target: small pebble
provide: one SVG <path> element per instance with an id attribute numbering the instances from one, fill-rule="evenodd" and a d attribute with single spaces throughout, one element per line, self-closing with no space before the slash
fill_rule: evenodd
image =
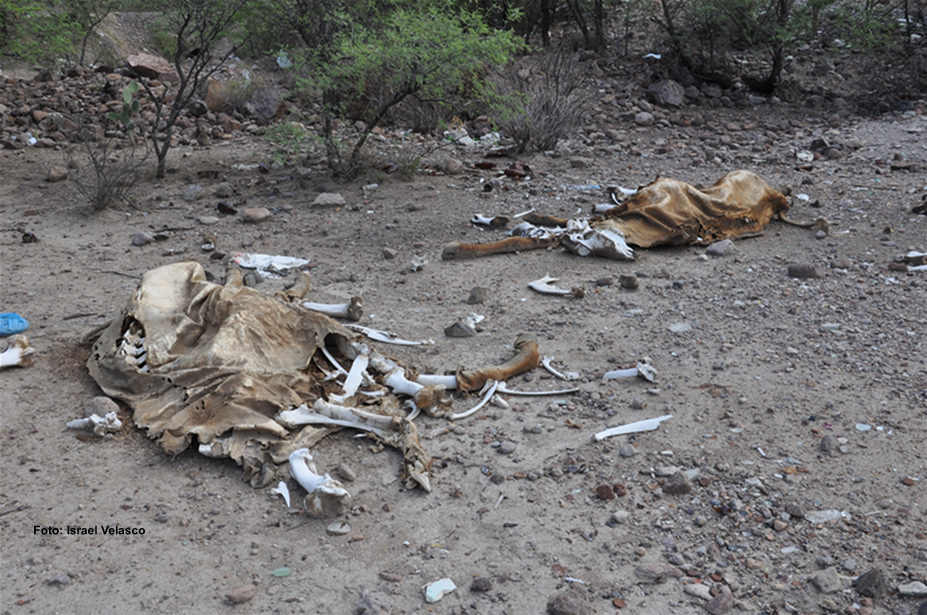
<path id="1" fill-rule="evenodd" d="M 634 275 L 630 274 L 620 274 L 619 277 L 619 285 L 623 288 L 627 290 L 635 290 L 639 288 L 639 282 L 638 278 Z"/>
<path id="2" fill-rule="evenodd" d="M 242 210 L 240 216 L 243 221 L 249 223 L 260 223 L 269 220 L 273 215 L 269 209 L 262 207 L 256 207 L 254 208 L 246 208 Z"/>
<path id="3" fill-rule="evenodd" d="M 234 604 L 242 604 L 248 602 L 255 596 L 256 588 L 253 584 L 247 584 L 229 592 L 225 596 L 228 602 Z"/>
<path id="4" fill-rule="evenodd" d="M 484 577 L 475 578 L 471 584 L 470 589 L 473 592 L 487 592 L 491 590 L 493 586 L 491 579 Z"/>
<path id="5" fill-rule="evenodd" d="M 790 278 L 805 279 L 816 278 L 820 277 L 814 265 L 806 263 L 794 263 L 788 265 L 787 273 Z"/>

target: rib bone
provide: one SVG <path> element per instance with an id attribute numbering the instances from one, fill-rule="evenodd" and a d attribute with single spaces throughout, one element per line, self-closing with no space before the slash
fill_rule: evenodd
<path id="1" fill-rule="evenodd" d="M 542 365 L 553 375 L 561 380 L 570 381 L 578 380 L 581 376 L 575 372 L 564 372 L 562 373 L 553 368 L 551 364 L 554 359 L 552 356 L 542 357 Z"/>
<path id="2" fill-rule="evenodd" d="M 430 339 L 426 340 L 415 341 L 405 340 L 397 337 L 395 333 L 370 328 L 354 324 L 345 324 L 346 327 L 359 332 L 376 341 L 398 345 L 433 345 L 434 341 Z"/>
<path id="3" fill-rule="evenodd" d="M 500 383 L 497 381 L 488 381 L 484 387 L 485 394 L 482 400 L 477 404 L 471 408 L 463 412 L 451 415 L 447 418 L 454 421 L 468 417 L 475 413 L 488 403 L 495 393 Z"/>
<path id="4" fill-rule="evenodd" d="M 319 517 L 340 515 L 346 511 L 351 499 L 350 495 L 337 480 L 333 479 L 327 474 L 319 475 L 314 464 L 309 449 L 303 448 L 295 451 L 289 456 L 290 474 L 307 492 L 304 501 L 304 506 L 308 514 Z"/>
<path id="5" fill-rule="evenodd" d="M 8 348 L 0 354 L 0 368 L 17 366 L 24 367 L 31 366 L 34 362 L 34 356 L 35 349 L 31 347 L 27 338 L 25 335 L 18 334 L 10 337 L 8 344 Z"/>
<path id="6" fill-rule="evenodd" d="M 362 300 L 359 296 L 351 297 L 350 303 L 338 304 L 328 304 L 309 302 L 304 302 L 300 304 L 306 309 L 322 313 L 331 317 L 346 318 L 355 322 L 360 320 L 363 314 L 363 304 Z"/>

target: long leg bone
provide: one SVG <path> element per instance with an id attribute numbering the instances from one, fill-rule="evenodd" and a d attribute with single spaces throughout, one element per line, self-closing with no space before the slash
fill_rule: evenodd
<path id="1" fill-rule="evenodd" d="M 363 303 L 360 297 L 354 296 L 349 303 L 339 304 L 328 304 L 309 302 L 302 302 L 301 305 L 306 309 L 322 313 L 332 317 L 345 318 L 354 321 L 359 321 L 363 314 Z"/>
<path id="2" fill-rule="evenodd" d="M 31 347 L 26 336 L 20 334 L 10 337 L 8 348 L 0 354 L 0 368 L 17 366 L 24 367 L 31 366 L 34 362 L 33 356 L 35 349 Z"/>
<path id="3" fill-rule="evenodd" d="M 469 244 L 457 242 L 452 242 L 445 245 L 442 250 L 442 260 L 458 260 L 481 257 L 496 254 L 501 254 L 547 248 L 560 244 L 560 236 L 534 237 L 511 237 L 493 242 L 478 244 Z"/>
<path id="4" fill-rule="evenodd" d="M 503 382 L 513 377 L 537 368 L 540 364 L 540 357 L 537 343 L 531 336 L 523 335 L 516 340 L 515 347 L 518 352 L 516 356 L 500 366 L 470 370 L 461 369 L 456 374 L 458 389 L 468 392 L 480 390 L 487 381 L 492 380 Z"/>
<path id="5" fill-rule="evenodd" d="M 650 364 L 638 362 L 634 368 L 623 369 L 606 372 L 603 377 L 606 379 L 620 379 L 631 378 L 639 376 L 650 382 L 654 382 L 657 374 L 657 372 Z"/>
<path id="6" fill-rule="evenodd" d="M 290 473 L 307 492 L 304 501 L 304 507 L 310 515 L 319 517 L 340 515 L 346 511 L 351 499 L 350 495 L 337 480 L 331 478 L 328 474 L 318 475 L 308 448 L 295 450 L 289 457 Z"/>
<path id="7" fill-rule="evenodd" d="M 544 277 L 529 283 L 529 287 L 538 293 L 555 295 L 572 296 L 581 299 L 584 295 L 584 290 L 580 287 L 574 287 L 569 290 L 558 288 L 551 285 L 552 282 L 556 282 L 557 278 L 546 275 Z"/>
<path id="8" fill-rule="evenodd" d="M 553 375 L 561 380 L 570 381 L 578 380 L 580 378 L 580 374 L 573 372 L 560 372 L 553 368 L 551 364 L 555 358 L 551 356 L 542 357 L 542 366 Z"/>

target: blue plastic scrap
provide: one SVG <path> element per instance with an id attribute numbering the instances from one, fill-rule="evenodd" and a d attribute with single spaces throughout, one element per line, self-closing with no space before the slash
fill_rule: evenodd
<path id="1" fill-rule="evenodd" d="M 30 326 L 28 321 L 18 314 L 14 313 L 0 313 L 0 336 L 8 336 L 21 333 L 27 330 Z"/>

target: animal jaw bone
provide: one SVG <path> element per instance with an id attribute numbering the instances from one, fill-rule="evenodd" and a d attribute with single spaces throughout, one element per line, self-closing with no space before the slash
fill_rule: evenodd
<path id="1" fill-rule="evenodd" d="M 322 313 L 329 316 L 334 317 L 345 318 L 356 322 L 362 318 L 363 312 L 363 304 L 362 300 L 359 296 L 351 297 L 350 303 L 336 304 L 328 304 L 309 302 L 302 302 L 301 305 L 306 309 Z"/>
<path id="2" fill-rule="evenodd" d="M 626 369 L 614 370 L 605 373 L 603 378 L 607 380 L 612 379 L 618 379 L 633 378 L 639 376 L 650 382 L 654 382 L 657 374 L 657 371 L 647 363 L 638 362 L 635 367 Z"/>
<path id="3" fill-rule="evenodd" d="M 26 335 L 18 334 L 9 338 L 8 348 L 0 354 L 0 368 L 11 367 L 26 367 L 31 366 L 34 362 L 33 356 L 35 349 L 31 347 Z"/>
<path id="4" fill-rule="evenodd" d="M 322 475 L 318 474 L 311 455 L 308 448 L 295 450 L 289 457 L 290 475 L 308 492 L 303 501 L 307 514 L 317 517 L 335 516 L 345 513 L 351 500 L 351 496 L 337 480 L 331 478 L 328 474 Z"/>
<path id="5" fill-rule="evenodd" d="M 459 369 L 456 374 L 457 388 L 466 392 L 480 390 L 487 381 L 492 380 L 503 382 L 513 377 L 537 368 L 540 364 L 540 357 L 536 340 L 527 335 L 522 335 L 514 342 L 517 355 L 505 363 L 499 366 L 469 370 Z"/>
<path id="6" fill-rule="evenodd" d="M 539 293 L 546 294 L 568 296 L 572 296 L 581 299 L 584 295 L 584 290 L 580 287 L 574 287 L 569 290 L 558 288 L 550 284 L 558 279 L 546 275 L 544 277 L 529 283 L 529 287 L 533 290 Z"/>

